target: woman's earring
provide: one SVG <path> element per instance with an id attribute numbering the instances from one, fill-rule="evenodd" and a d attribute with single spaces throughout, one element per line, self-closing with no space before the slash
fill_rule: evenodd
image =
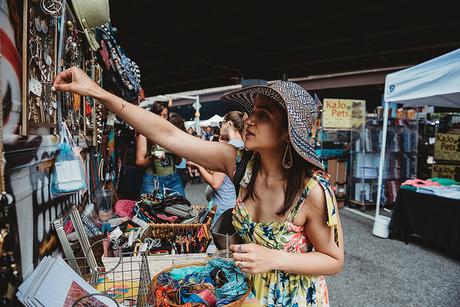
<path id="1" fill-rule="evenodd" d="M 282 165 L 285 169 L 289 169 L 292 167 L 293 163 L 293 161 L 291 147 L 290 143 L 288 142 L 283 156 Z"/>

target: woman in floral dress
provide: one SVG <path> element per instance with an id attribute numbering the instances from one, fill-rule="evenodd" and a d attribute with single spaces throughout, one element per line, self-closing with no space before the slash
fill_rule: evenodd
<path id="1" fill-rule="evenodd" d="M 303 88 L 292 82 L 278 81 L 269 86 L 255 86 L 242 89 L 225 95 L 223 99 L 238 103 L 249 115 L 245 122 L 245 148 L 255 153 L 253 159 L 248 163 L 235 209 L 233 223 L 246 244 L 230 246 L 236 263 L 249 277 L 253 283 L 253 292 L 245 304 L 257 306 L 329 306 L 327 288 L 323 276 L 337 274 L 342 270 L 344 259 L 343 238 L 336 203 L 321 162 L 310 142 L 311 130 L 320 106 Z M 235 171 L 236 150 L 232 145 L 216 142 L 208 142 L 189 135 L 158 116 L 131 104 L 99 87 L 80 69 L 73 67 L 58 74 L 53 87 L 59 91 L 71 91 L 80 95 L 93 97 L 151 141 L 178 155 L 212 170 L 223 172 L 232 178 Z"/>

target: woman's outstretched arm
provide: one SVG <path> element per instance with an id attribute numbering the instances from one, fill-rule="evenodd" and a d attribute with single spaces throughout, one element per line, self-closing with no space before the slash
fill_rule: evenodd
<path id="1" fill-rule="evenodd" d="M 139 107 L 129 103 L 118 97 L 106 91 L 99 86 L 80 69 L 76 67 L 73 67 L 63 71 L 56 76 L 53 87 L 58 91 L 68 91 L 76 93 L 82 96 L 89 96 L 93 97 L 118 116 L 134 128 L 138 132 L 154 143 L 159 145 L 165 148 L 171 152 L 188 160 L 193 161 L 209 169 L 226 173 L 232 178 L 235 167 L 236 150 L 233 146 L 216 142 L 211 142 L 202 140 L 182 131 L 161 117 Z"/>

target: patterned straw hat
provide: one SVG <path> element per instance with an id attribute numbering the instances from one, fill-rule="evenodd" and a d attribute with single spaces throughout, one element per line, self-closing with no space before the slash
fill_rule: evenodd
<path id="1" fill-rule="evenodd" d="M 322 162 L 316 153 L 314 147 L 310 142 L 312 128 L 321 107 L 319 100 L 315 99 L 304 89 L 296 83 L 284 81 L 277 81 L 269 86 L 253 86 L 234 91 L 226 94 L 220 99 L 224 100 L 234 102 L 240 105 L 247 114 L 252 114 L 252 106 L 257 95 L 263 95 L 270 98 L 281 106 L 286 111 L 288 119 L 288 130 L 291 143 L 296 152 L 307 161 L 323 170 L 324 168 Z"/>

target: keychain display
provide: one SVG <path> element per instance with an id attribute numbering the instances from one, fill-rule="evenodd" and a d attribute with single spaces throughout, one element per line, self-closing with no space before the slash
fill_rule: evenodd
<path id="1" fill-rule="evenodd" d="M 57 107 L 56 94 L 50 90 L 52 85 L 56 71 L 57 16 L 61 13 L 62 1 L 53 0 L 44 0 L 40 1 L 36 0 L 25 1 L 24 12 L 27 21 L 24 25 L 24 36 L 23 53 L 26 59 L 25 72 L 23 79 L 23 123 L 23 134 L 34 133 L 36 129 L 43 127 L 50 128 L 54 128 L 56 121 L 56 111 Z"/>

